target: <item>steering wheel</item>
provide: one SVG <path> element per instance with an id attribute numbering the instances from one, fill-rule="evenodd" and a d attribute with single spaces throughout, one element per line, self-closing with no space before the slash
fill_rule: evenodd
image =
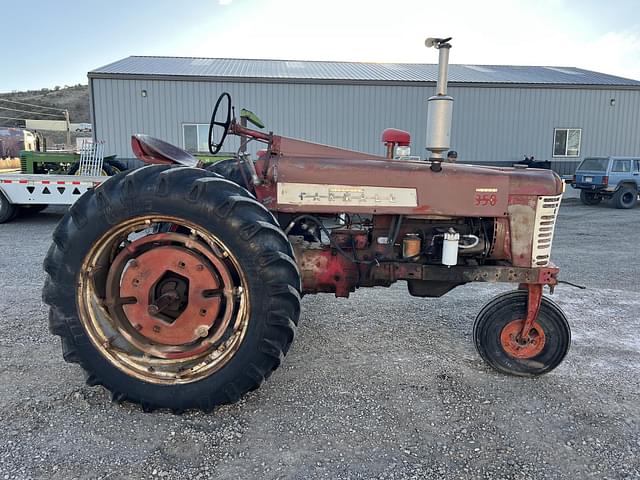
<path id="1" fill-rule="evenodd" d="M 231 97 L 229 93 L 224 92 L 218 98 L 213 111 L 209 128 L 209 150 L 211 154 L 215 154 L 219 152 L 229 131 L 231 120 Z M 214 127 L 219 127 L 223 128 L 220 140 L 216 143 L 214 140 Z M 227 119 L 220 121 L 216 120 L 218 112 L 221 106 L 226 107 L 226 114 L 222 117 Z M 223 104 L 223 100 L 227 101 Z"/>

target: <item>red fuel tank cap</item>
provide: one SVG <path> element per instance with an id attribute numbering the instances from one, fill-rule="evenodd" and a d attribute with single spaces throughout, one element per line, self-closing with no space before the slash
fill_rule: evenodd
<path id="1" fill-rule="evenodd" d="M 410 136 L 409 132 L 404 131 L 397 129 L 392 128 L 388 128 L 383 131 L 382 136 L 382 141 L 385 143 L 394 143 L 400 146 L 410 146 Z"/>

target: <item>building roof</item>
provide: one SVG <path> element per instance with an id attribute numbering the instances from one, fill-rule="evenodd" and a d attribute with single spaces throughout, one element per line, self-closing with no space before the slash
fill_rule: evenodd
<path id="1" fill-rule="evenodd" d="M 131 56 L 88 72 L 90 78 L 118 77 L 180 77 L 186 79 L 197 78 L 201 79 L 214 78 L 230 81 L 255 81 L 322 83 L 416 83 L 437 81 L 438 64 L 380 63 L 245 59 Z M 623 86 L 640 87 L 639 81 L 572 67 L 488 65 L 465 65 L 451 64 L 449 68 L 449 82 L 465 84 L 495 84 L 589 86 Z"/>

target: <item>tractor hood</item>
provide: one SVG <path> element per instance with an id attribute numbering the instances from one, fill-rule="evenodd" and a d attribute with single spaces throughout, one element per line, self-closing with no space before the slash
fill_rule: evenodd
<path id="1" fill-rule="evenodd" d="M 282 155 L 260 160 L 257 165 L 258 170 L 266 171 L 266 184 L 256 188 L 256 194 L 268 208 L 283 212 L 331 213 L 345 211 L 360 213 L 482 217 L 496 217 L 507 216 L 508 204 L 536 201 L 538 196 L 554 196 L 563 193 L 563 183 L 553 171 L 535 169 L 503 168 L 443 163 L 441 172 L 431 171 L 429 162 L 393 160 L 371 155 L 341 150 L 333 155 Z"/>

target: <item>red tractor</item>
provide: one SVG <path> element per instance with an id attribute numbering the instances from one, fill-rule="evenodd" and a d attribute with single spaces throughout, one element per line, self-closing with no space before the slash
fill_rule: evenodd
<path id="1" fill-rule="evenodd" d="M 231 97 L 223 93 L 215 105 L 210 128 L 211 152 L 218 152 L 227 133 L 242 137 L 238 157 L 204 169 L 193 156 L 165 142 L 142 135 L 132 136 L 134 154 L 151 165 L 117 175 L 81 197 L 58 224 L 44 266 L 48 275 L 43 297 L 50 306 L 50 330 L 61 337 L 64 360 L 79 363 L 87 373 L 87 384 L 108 387 L 116 400 L 139 402 L 145 410 L 164 407 L 177 411 L 193 408 L 209 410 L 218 404 L 233 402 L 262 383 L 280 365 L 294 338 L 302 295 L 325 292 L 345 297 L 360 287 L 389 286 L 400 279 L 406 281 L 410 295 L 436 298 L 467 282 L 512 282 L 519 288 L 495 298 L 484 307 L 475 321 L 473 337 L 480 356 L 497 371 L 531 377 L 548 372 L 561 363 L 570 346 L 570 328 L 561 309 L 541 294 L 546 284 L 553 291 L 559 270 L 549 261 L 553 232 L 563 190 L 561 179 L 549 170 L 499 168 L 443 163 L 448 144 L 452 99 L 445 94 L 449 39 L 429 39 L 427 44 L 440 49 L 440 75 L 437 95 L 429 99 L 427 161 L 408 157 L 409 134 L 391 128 L 383 133 L 387 155 L 379 156 L 316 144 L 253 130 L 232 118 Z M 265 144 L 254 161 L 244 152 L 249 141 Z"/>

